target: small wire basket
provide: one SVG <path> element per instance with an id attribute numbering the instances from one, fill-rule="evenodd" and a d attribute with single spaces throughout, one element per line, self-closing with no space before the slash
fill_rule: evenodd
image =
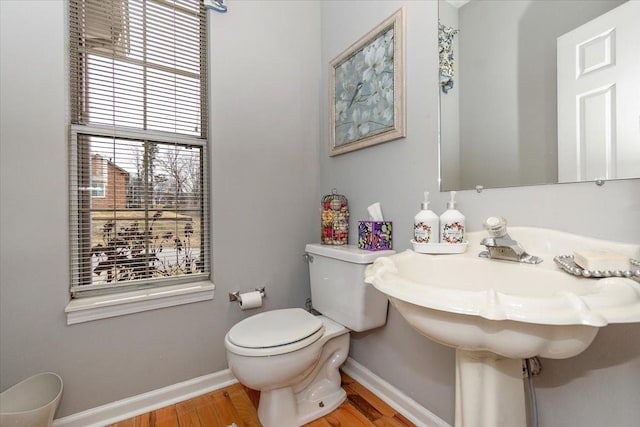
<path id="1" fill-rule="evenodd" d="M 348 222 L 349 215 L 347 198 L 343 195 L 337 194 L 337 190 L 333 188 L 332 194 L 326 195 L 322 198 L 321 232 L 321 243 L 331 245 L 346 245 L 348 242 L 349 227 Z"/>

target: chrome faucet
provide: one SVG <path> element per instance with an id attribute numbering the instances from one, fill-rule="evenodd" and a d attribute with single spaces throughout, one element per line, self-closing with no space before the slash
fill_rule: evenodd
<path id="1" fill-rule="evenodd" d="M 539 257 L 528 254 L 520 244 L 511 238 L 507 232 L 507 223 L 505 219 L 500 217 L 490 217 L 482 224 L 491 236 L 483 239 L 480 243 L 485 246 L 488 250 L 480 252 L 479 257 L 504 260 L 523 263 L 536 264 L 541 263 L 543 260 Z"/>

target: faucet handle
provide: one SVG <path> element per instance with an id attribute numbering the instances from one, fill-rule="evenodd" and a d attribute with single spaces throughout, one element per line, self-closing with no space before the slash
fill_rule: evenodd
<path id="1" fill-rule="evenodd" d="M 501 217 L 489 217 L 484 221 L 483 226 L 488 232 L 492 237 L 504 237 L 507 233 L 507 222 L 505 218 Z"/>

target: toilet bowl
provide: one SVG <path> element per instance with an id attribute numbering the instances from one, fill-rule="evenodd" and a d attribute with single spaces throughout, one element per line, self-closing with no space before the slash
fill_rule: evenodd
<path id="1" fill-rule="evenodd" d="M 261 392 L 257 415 L 264 427 L 297 427 L 321 417 L 336 409 L 346 399 L 346 393 L 341 387 L 340 367 L 348 357 L 350 331 L 364 331 L 385 325 L 388 305 L 386 296 L 364 282 L 364 268 L 378 257 L 392 255 L 394 251 L 369 252 L 350 246 L 333 247 L 316 244 L 308 244 L 306 250 L 310 273 L 311 294 L 314 308 L 323 314 L 317 316 L 298 308 L 273 310 L 251 316 L 234 325 L 225 336 L 225 346 L 229 368 L 241 384 Z"/>
<path id="2" fill-rule="evenodd" d="M 345 393 L 341 386 L 339 368 L 349 355 L 349 329 L 323 316 L 314 316 L 300 308 L 268 311 L 248 318 L 235 325 L 226 335 L 225 342 L 229 367 L 240 383 L 250 388 L 261 391 L 258 415 L 264 427 L 278 426 L 282 427 L 302 425 L 326 414 L 338 407 L 345 400 Z M 264 346 L 265 336 L 270 345 Z"/>
<path id="3" fill-rule="evenodd" d="M 0 427 L 47 427 L 52 425 L 53 418 L 61 397 L 63 388 L 62 378 L 54 373 L 43 373 L 32 376 L 0 393 Z"/>

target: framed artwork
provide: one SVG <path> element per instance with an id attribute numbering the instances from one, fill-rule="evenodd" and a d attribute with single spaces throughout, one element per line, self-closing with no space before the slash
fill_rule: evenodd
<path id="1" fill-rule="evenodd" d="M 439 40 L 439 61 L 440 83 L 442 91 L 446 94 L 454 85 L 454 55 L 453 44 L 454 36 L 460 31 L 439 23 L 438 42 Z"/>
<path id="2" fill-rule="evenodd" d="M 330 125 L 329 134 L 330 150 L 329 155 L 333 156 L 401 138 L 406 136 L 404 55 L 405 47 L 404 33 L 405 23 L 405 9 L 401 8 L 338 56 L 331 61 L 329 73 L 329 121 Z"/>

